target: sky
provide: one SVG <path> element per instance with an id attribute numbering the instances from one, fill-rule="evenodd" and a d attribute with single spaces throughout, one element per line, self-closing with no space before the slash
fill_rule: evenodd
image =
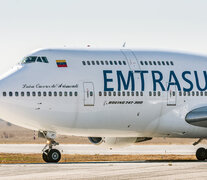
<path id="1" fill-rule="evenodd" d="M 0 73 L 6 72 L 10 68 L 21 60 L 22 58 L 35 49 L 55 47 L 81 48 L 90 45 L 94 48 L 121 48 L 126 41 L 126 48 L 131 48 L 151 50 L 166 50 L 193 53 L 207 55 L 207 0 L 101 0 L 8 0 L 0 0 Z"/>

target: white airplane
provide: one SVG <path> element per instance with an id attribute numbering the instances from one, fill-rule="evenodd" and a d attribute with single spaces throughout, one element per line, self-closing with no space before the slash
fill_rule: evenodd
<path id="1" fill-rule="evenodd" d="M 207 137 L 207 73 L 206 69 L 207 65 L 207 57 L 187 54 L 166 52 L 142 51 L 138 51 L 129 49 L 113 50 L 73 49 L 42 49 L 34 52 L 25 57 L 22 62 L 17 65 L 9 72 L 1 77 L 0 86 L 0 118 L 19 126 L 38 131 L 39 137 L 43 137 L 48 140 L 43 152 L 43 159 L 47 162 L 58 162 L 61 157 L 61 153 L 53 147 L 58 144 L 55 140 L 56 134 L 66 135 L 87 136 L 93 144 L 102 144 L 110 147 L 117 146 L 126 146 L 135 143 L 152 139 L 154 137 L 199 138 L 195 144 L 197 144 L 203 139 Z M 207 159 L 207 150 L 204 148 L 199 148 L 196 153 L 197 160 L 203 160 Z"/>

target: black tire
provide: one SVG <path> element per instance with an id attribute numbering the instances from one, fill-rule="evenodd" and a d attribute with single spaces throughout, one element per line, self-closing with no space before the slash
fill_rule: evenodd
<path id="1" fill-rule="evenodd" d="M 201 161 L 205 161 L 203 160 L 207 159 L 207 150 L 204 148 L 199 148 L 196 152 L 196 158 Z"/>
<path id="2" fill-rule="evenodd" d="M 42 159 L 46 162 L 48 163 L 49 162 L 48 157 L 48 155 L 49 149 L 48 149 L 44 151 L 42 155 Z"/>
<path id="3" fill-rule="evenodd" d="M 56 163 L 60 161 L 61 157 L 61 154 L 59 150 L 55 149 L 51 149 L 48 153 L 47 159 L 48 157 L 48 162 L 52 163 L 50 162 L 52 162 Z"/>

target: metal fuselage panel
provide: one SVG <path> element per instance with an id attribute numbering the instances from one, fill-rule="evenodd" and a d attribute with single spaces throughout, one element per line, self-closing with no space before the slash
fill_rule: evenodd
<path id="1" fill-rule="evenodd" d="M 207 57 L 188 55 L 176 53 L 124 50 L 76 50 L 52 49 L 50 50 L 42 50 L 32 53 L 31 56 L 46 56 L 50 63 L 34 63 L 18 65 L 8 74 L 1 79 L 0 84 L 0 118 L 20 126 L 36 130 L 54 131 L 60 134 L 85 136 L 108 137 L 150 137 L 154 136 L 179 137 L 206 137 L 207 133 L 206 128 L 198 127 L 188 124 L 185 120 L 186 114 L 192 110 L 198 107 L 206 106 L 207 96 L 194 96 L 186 94 L 181 96 L 179 93 L 206 92 L 205 88 L 206 84 L 204 71 L 207 64 Z M 173 65 L 144 65 L 140 65 L 141 61 L 144 62 L 173 61 Z M 125 61 L 126 65 L 96 64 L 96 61 L 114 61 Z M 57 67 L 56 60 L 66 60 L 68 67 L 61 68 Z M 13 96 L 3 96 L 3 92 L 13 92 Z M 20 96 L 21 91 L 25 93 L 24 97 Z M 31 93 L 30 97 L 26 96 L 27 91 Z M 14 96 L 15 92 L 19 92 L 18 96 Z M 52 92 L 52 96 L 48 96 L 48 92 Z M 137 91 L 140 96 L 135 96 Z M 41 96 L 38 96 L 38 92 L 41 92 Z M 46 92 L 46 96 L 43 96 L 43 92 Z M 57 96 L 54 96 L 54 92 L 57 92 Z M 59 91 L 63 94 L 59 97 Z M 125 91 L 125 97 L 121 94 Z M 35 96 L 31 94 L 35 91 Z M 91 64 L 94 60 L 95 65 Z M 68 93 L 65 97 L 64 92 Z M 82 61 L 86 62 L 84 66 Z M 72 92 L 72 96 L 68 95 Z M 117 95 L 120 91 L 121 95 Z M 73 95 L 77 92 L 77 96 Z"/>

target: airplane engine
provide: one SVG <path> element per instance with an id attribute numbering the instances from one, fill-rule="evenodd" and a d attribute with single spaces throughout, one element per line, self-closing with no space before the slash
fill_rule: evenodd
<path id="1" fill-rule="evenodd" d="M 117 148 L 131 145 L 135 143 L 141 142 L 153 139 L 149 137 L 90 137 L 88 138 L 90 142 L 96 145 L 100 145 L 106 147 L 114 148 L 118 147 Z"/>

